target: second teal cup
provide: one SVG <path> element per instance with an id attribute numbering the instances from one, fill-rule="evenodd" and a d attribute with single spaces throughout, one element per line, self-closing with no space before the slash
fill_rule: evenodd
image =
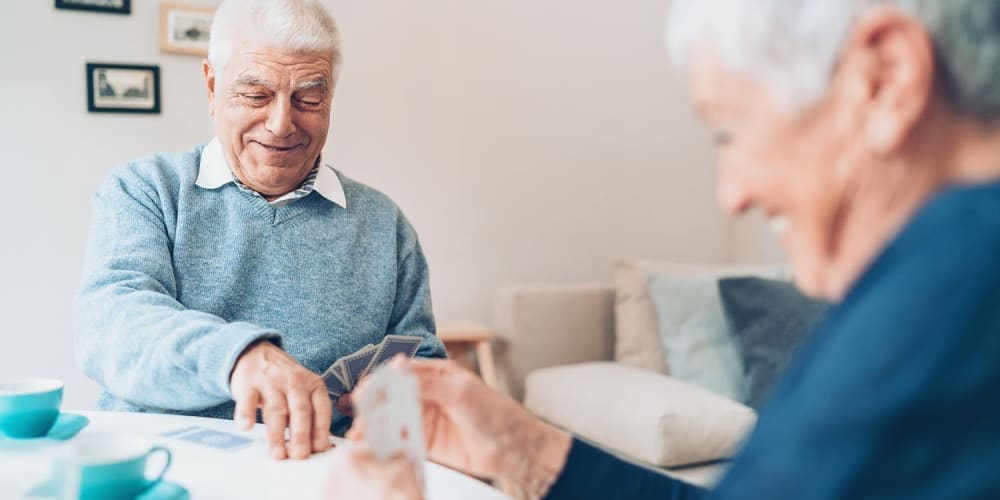
<path id="1" fill-rule="evenodd" d="M 153 445 L 144 438 L 109 434 L 84 435 L 70 443 L 63 458 L 56 462 L 54 475 L 62 484 L 63 498 L 77 498 L 81 500 L 131 500 L 161 481 L 171 464 L 172 453 L 165 447 Z M 158 455 L 162 456 L 159 464 L 152 464 L 150 458 Z M 154 474 L 148 474 L 150 468 L 157 470 Z"/>

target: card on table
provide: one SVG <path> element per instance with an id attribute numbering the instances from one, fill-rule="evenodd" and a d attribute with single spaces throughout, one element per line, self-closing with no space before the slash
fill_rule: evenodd
<path id="1" fill-rule="evenodd" d="M 252 444 L 254 440 L 248 437 L 240 435 L 196 426 L 180 429 L 162 434 L 164 436 L 186 441 L 200 445 L 225 451 L 237 450 Z"/>
<path id="2" fill-rule="evenodd" d="M 406 453 L 422 464 L 426 454 L 424 440 L 418 381 L 414 375 L 386 366 L 375 370 L 369 377 L 367 388 L 357 404 L 358 413 L 365 421 L 365 439 L 373 454 L 380 460 L 385 460 L 400 452 Z"/>

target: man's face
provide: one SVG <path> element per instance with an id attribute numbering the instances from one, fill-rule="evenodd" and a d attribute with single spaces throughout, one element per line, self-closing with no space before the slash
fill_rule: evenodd
<path id="1" fill-rule="evenodd" d="M 697 58 L 691 72 L 691 85 L 700 113 L 713 130 L 719 153 L 718 200 L 723 209 L 732 214 L 740 214 L 752 208 L 759 208 L 770 218 L 785 251 L 791 259 L 797 284 L 804 291 L 812 295 L 830 298 L 831 273 L 841 255 L 857 242 L 843 239 L 843 215 L 855 201 L 849 185 L 858 160 L 852 137 L 857 139 L 856 122 L 834 92 L 808 110 L 792 112 L 784 108 L 770 89 L 725 67 L 714 57 Z"/>
<path id="2" fill-rule="evenodd" d="M 254 47 L 237 51 L 219 73 L 205 61 L 204 68 L 209 93 L 210 113 L 214 117 L 215 129 L 224 154 L 235 175 L 247 186 L 268 197 L 280 196 L 296 189 L 314 165 L 324 146 L 329 126 L 334 83 L 332 75 L 332 54 L 324 52 L 284 52 L 266 47 Z"/>

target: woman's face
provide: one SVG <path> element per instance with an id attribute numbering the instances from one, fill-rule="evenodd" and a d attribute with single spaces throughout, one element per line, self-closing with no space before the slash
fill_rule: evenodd
<path id="1" fill-rule="evenodd" d="M 854 202 L 850 187 L 861 158 L 857 144 L 864 137 L 857 129 L 861 123 L 841 101 L 845 98 L 834 90 L 820 102 L 804 110 L 790 111 L 771 89 L 727 68 L 714 57 L 698 57 L 691 68 L 691 85 L 698 110 L 712 130 L 719 154 L 718 200 L 724 211 L 736 215 L 755 207 L 763 211 L 780 237 L 782 247 L 791 259 L 797 284 L 805 293 L 832 299 L 830 289 L 838 258 L 856 242 L 842 234 L 844 217 Z"/>

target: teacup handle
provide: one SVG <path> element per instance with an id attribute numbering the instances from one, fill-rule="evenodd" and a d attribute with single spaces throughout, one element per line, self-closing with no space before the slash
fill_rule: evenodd
<path id="1" fill-rule="evenodd" d="M 165 458 L 165 462 L 159 473 L 153 479 L 147 479 L 147 486 L 155 485 L 161 481 L 171 465 L 172 459 L 172 454 L 169 449 L 162 446 L 153 446 L 147 454 L 147 459 L 157 453 L 162 453 Z"/>

